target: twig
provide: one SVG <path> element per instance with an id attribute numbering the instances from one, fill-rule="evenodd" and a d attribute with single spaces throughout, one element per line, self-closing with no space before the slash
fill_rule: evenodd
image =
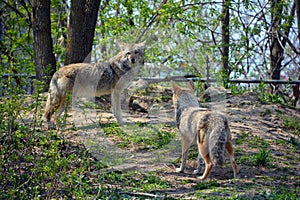
<path id="1" fill-rule="evenodd" d="M 90 172 L 88 173 L 92 175 L 99 174 L 108 174 L 114 172 L 124 172 L 134 170 L 137 168 L 137 165 L 133 164 L 123 164 L 125 165 L 121 165 L 109 168 L 105 168 L 101 170 L 92 172 Z"/>
<path id="2" fill-rule="evenodd" d="M 121 192 L 118 194 L 124 194 L 132 196 L 137 196 L 135 197 L 140 196 L 146 197 L 157 198 L 163 198 L 166 196 L 164 195 L 160 195 L 148 193 L 138 192 Z"/>

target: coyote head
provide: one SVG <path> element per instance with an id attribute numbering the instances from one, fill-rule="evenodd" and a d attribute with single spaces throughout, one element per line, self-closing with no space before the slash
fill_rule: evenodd
<path id="1" fill-rule="evenodd" d="M 194 86 L 192 81 L 188 82 L 186 88 L 183 88 L 177 85 L 175 82 L 171 81 L 173 88 L 173 103 L 176 110 L 179 107 L 198 106 L 198 101 L 195 95 L 194 94 Z"/>
<path id="2" fill-rule="evenodd" d="M 119 54 L 111 59 L 112 62 L 119 62 L 122 66 L 122 68 L 131 68 L 139 66 L 144 65 L 144 56 L 145 40 L 144 42 L 136 44 L 127 44 L 122 42 L 118 42 L 118 44 L 121 50 L 121 52 L 119 52 Z"/>

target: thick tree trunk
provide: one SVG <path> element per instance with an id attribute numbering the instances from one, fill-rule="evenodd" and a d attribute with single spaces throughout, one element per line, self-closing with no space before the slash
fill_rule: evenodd
<path id="1" fill-rule="evenodd" d="M 229 10 L 230 0 L 223 0 L 222 11 L 222 60 L 223 72 L 224 76 L 223 78 L 225 83 L 225 87 L 229 87 L 227 85 L 231 71 L 229 64 L 229 51 L 230 33 L 230 29 L 229 25 L 230 21 L 230 15 Z"/>
<path id="2" fill-rule="evenodd" d="M 55 57 L 53 51 L 53 44 L 51 36 L 50 8 L 50 0 L 32 0 L 33 17 L 32 21 L 33 23 L 33 35 L 34 39 L 33 43 L 34 53 L 34 57 L 36 69 L 36 74 L 37 80 L 43 82 L 43 91 L 47 91 L 52 76 L 56 70 L 56 62 Z"/>
<path id="3" fill-rule="evenodd" d="M 270 72 L 271 79 L 278 80 L 280 80 L 281 71 L 283 58 L 284 49 L 282 47 L 280 43 L 281 39 L 279 34 L 278 31 L 280 29 L 281 21 L 281 17 L 283 9 L 283 7 L 282 0 L 271 0 L 271 22 L 270 43 Z M 276 93 L 278 89 L 278 85 L 270 85 L 269 92 L 272 93 Z"/>
<path id="4" fill-rule="evenodd" d="M 0 44 L 2 41 L 2 39 L 4 36 L 5 29 L 3 17 L 3 11 L 0 9 Z M 1 8 L 2 8 L 2 3 L 0 3 L 0 8 Z"/>
<path id="5" fill-rule="evenodd" d="M 286 45 L 287 41 L 286 37 L 283 37 L 282 33 L 286 36 L 288 36 L 294 20 L 295 10 L 297 2 L 297 0 L 294 3 L 291 9 L 289 16 L 285 16 L 285 24 L 287 24 L 287 26 L 281 27 L 281 25 L 283 18 L 283 9 L 284 1 L 282 0 L 272 0 L 271 3 L 271 31 L 270 35 L 271 39 L 270 44 L 270 71 L 271 79 L 280 80 L 280 76 L 282 68 L 282 62 L 284 58 L 284 49 Z M 278 86 L 274 85 L 270 88 L 272 93 L 276 92 Z"/>
<path id="6" fill-rule="evenodd" d="M 77 63 L 82 62 L 90 62 L 92 48 L 95 29 L 98 13 L 100 2 L 99 0 L 71 0 L 71 8 L 69 29 L 66 56 L 65 60 L 65 64 Z"/>
<path id="7" fill-rule="evenodd" d="M 296 9 L 297 20 L 298 32 L 298 40 L 300 44 L 300 1 L 298 0 L 294 0 L 294 2 Z"/>
<path id="8" fill-rule="evenodd" d="M 297 19 L 298 33 L 298 41 L 300 45 L 300 1 L 298 0 L 294 0 L 295 7 Z M 293 90 L 293 95 L 295 99 L 294 100 L 293 105 L 296 106 L 298 101 L 300 97 L 299 94 L 300 96 L 300 90 L 299 85 L 296 84 L 292 86 Z M 298 66 L 299 72 L 297 80 L 300 80 L 300 66 Z"/>
<path id="9" fill-rule="evenodd" d="M 295 85 L 292 85 L 293 94 L 294 98 L 293 106 L 295 106 L 295 108 L 300 97 L 299 94 L 300 96 L 300 92 L 299 85 L 297 84 L 293 84 Z M 297 80 L 300 80 L 300 69 L 299 72 Z"/>
<path id="10" fill-rule="evenodd" d="M 271 35 L 270 50 L 270 71 L 271 79 L 279 80 L 280 78 L 281 69 L 282 65 L 284 49 L 282 47 L 280 43 L 280 38 L 278 32 L 279 27 L 280 29 L 281 21 L 281 17 L 283 9 L 283 5 L 282 0 L 272 0 L 271 3 L 271 32 L 270 37 Z"/>

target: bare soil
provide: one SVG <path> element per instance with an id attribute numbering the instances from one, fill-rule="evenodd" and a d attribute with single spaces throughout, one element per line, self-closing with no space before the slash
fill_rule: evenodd
<path id="1" fill-rule="evenodd" d="M 199 188 L 200 180 L 192 173 L 197 164 L 195 156 L 189 159 L 185 173 L 176 173 L 175 168 L 179 166 L 181 151 L 180 137 L 179 133 L 165 148 L 154 150 L 150 148 L 143 151 L 134 147 L 124 149 L 116 147 L 119 139 L 101 135 L 101 125 L 116 121 L 111 114 L 109 97 L 100 98 L 95 101 L 99 107 L 82 115 L 82 112 L 76 113 L 74 109 L 69 112 L 70 116 L 67 121 L 74 123 L 76 130 L 62 131 L 69 140 L 84 144 L 98 160 L 104 160 L 111 163 L 111 167 L 94 173 L 105 173 L 111 170 L 126 171 L 139 171 L 143 173 L 155 172 L 161 179 L 167 181 L 171 186 L 167 189 L 158 189 L 150 192 L 153 194 L 162 194 L 168 197 L 192 199 L 209 197 L 224 198 L 268 199 L 268 195 L 277 194 L 284 189 L 298 191 L 298 199 L 300 192 L 300 156 L 299 135 L 293 133 L 285 124 L 285 116 L 300 120 L 300 111 L 280 104 L 269 104 L 260 102 L 256 93 L 247 92 L 240 95 L 234 95 L 228 94 L 226 99 L 217 103 L 202 103 L 207 107 L 225 112 L 229 116 L 235 151 L 235 155 L 239 169 L 239 179 L 233 179 L 233 173 L 228 161 L 225 167 L 214 167 L 209 177 L 204 183 L 217 183 L 216 187 Z M 127 96 L 123 103 L 123 115 L 126 122 L 123 126 L 126 130 L 133 124 L 142 123 L 156 125 L 163 124 L 168 131 L 177 131 L 174 118 L 174 111 L 171 97 L 172 93 L 171 89 L 160 87 L 150 87 L 146 93 L 134 93 Z M 265 146 L 271 157 L 270 163 L 266 166 L 258 166 L 253 163 L 250 158 L 260 151 Z M 194 147 L 190 152 L 195 154 L 196 150 Z M 297 143 L 292 143 L 293 138 Z"/>

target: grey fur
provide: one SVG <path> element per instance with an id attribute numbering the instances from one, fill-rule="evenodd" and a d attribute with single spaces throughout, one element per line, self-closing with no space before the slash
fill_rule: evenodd
<path id="1" fill-rule="evenodd" d="M 126 88 L 139 71 L 144 64 L 144 50 L 145 42 L 137 44 L 127 44 L 119 42 L 119 44 L 121 51 L 106 63 L 91 64 L 83 63 L 71 64 L 61 68 L 54 74 L 50 83 L 48 99 L 47 100 L 44 116 L 47 122 L 49 122 L 54 112 L 56 112 L 55 123 L 57 119 L 65 109 L 66 100 L 66 96 L 68 92 L 72 94 L 72 97 L 83 96 L 87 97 L 90 96 L 98 96 L 106 94 L 111 94 L 112 100 L 112 107 L 113 113 L 119 123 L 123 122 L 121 111 L 121 96 L 122 90 Z"/>
<path id="2" fill-rule="evenodd" d="M 200 179 L 205 179 L 209 175 L 212 165 L 223 165 L 225 149 L 228 151 L 235 178 L 238 172 L 237 167 L 234 159 L 231 141 L 231 135 L 227 119 L 225 115 L 221 113 L 209 110 L 205 108 L 201 108 L 196 97 L 192 86 L 188 84 L 188 88 L 181 88 L 172 81 L 174 92 L 173 97 L 173 101 L 175 109 L 175 116 L 178 129 L 181 134 L 182 148 L 182 162 L 180 168 L 177 169 L 178 172 L 183 172 L 185 168 L 188 151 L 193 142 L 197 142 L 199 152 L 198 161 L 198 166 L 194 173 L 199 173 L 201 167 L 200 163 L 201 155 L 205 162 L 205 170 Z"/>

